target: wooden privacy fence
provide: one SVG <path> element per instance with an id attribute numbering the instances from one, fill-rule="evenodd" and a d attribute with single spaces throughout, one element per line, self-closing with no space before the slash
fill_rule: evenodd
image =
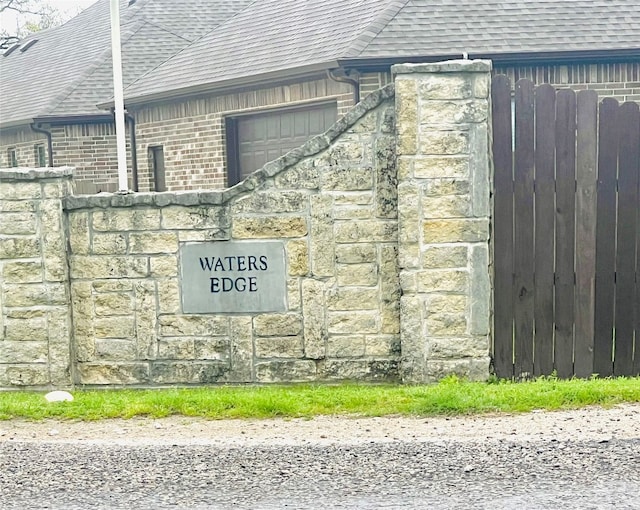
<path id="1" fill-rule="evenodd" d="M 507 76 L 495 76 L 492 87 L 494 179 L 495 183 L 493 230 L 495 276 L 494 289 L 494 335 L 493 358 L 496 373 L 499 377 L 520 378 L 556 373 L 560 377 L 578 377 L 640 374 L 640 248 L 639 166 L 640 156 L 640 110 L 637 103 L 620 103 L 610 97 L 599 103 L 595 91 L 556 90 L 550 85 L 535 86 L 528 79 L 516 82 L 514 100 Z"/>

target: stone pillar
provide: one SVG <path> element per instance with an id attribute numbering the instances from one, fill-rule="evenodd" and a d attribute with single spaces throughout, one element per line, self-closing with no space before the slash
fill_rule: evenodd
<path id="1" fill-rule="evenodd" d="M 430 382 L 454 374 L 474 380 L 485 380 L 489 374 L 489 350 L 491 302 L 489 255 L 490 188 L 491 179 L 489 151 L 490 127 L 490 62 L 461 60 L 438 63 L 396 65 L 391 69 L 395 76 L 399 233 L 399 260 L 402 291 L 400 318 L 401 322 L 402 372 L 404 382 Z"/>
<path id="2" fill-rule="evenodd" d="M 18 169 L 0 170 L 0 387 L 69 387 L 72 383 L 70 372 L 70 325 L 69 280 L 67 256 L 67 243 L 61 200 L 71 192 L 72 168 L 56 169 Z"/>

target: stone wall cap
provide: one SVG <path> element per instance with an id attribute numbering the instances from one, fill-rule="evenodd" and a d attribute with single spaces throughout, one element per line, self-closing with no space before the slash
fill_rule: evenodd
<path id="1" fill-rule="evenodd" d="M 224 201 L 225 190 L 215 191 L 192 191 L 158 192 L 104 193 L 93 195 L 75 195 L 65 198 L 64 203 L 65 210 L 117 208 L 124 208 L 140 206 L 166 207 L 176 206 L 221 205 Z"/>
<path id="2" fill-rule="evenodd" d="M 64 178 L 72 178 L 74 171 L 74 167 L 63 166 L 65 167 L 47 168 L 32 168 L 28 167 L 8 168 L 0 168 L 0 181 L 6 181 L 17 180 L 21 181 L 34 180 Z"/>
<path id="3" fill-rule="evenodd" d="M 396 64 L 391 67 L 392 74 L 396 75 L 401 74 L 439 73 L 470 72 L 490 72 L 492 68 L 492 62 L 489 60 L 452 60 L 443 62 L 429 63 L 405 64 Z"/>

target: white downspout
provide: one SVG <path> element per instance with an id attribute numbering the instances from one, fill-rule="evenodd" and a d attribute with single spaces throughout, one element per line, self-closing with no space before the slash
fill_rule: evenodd
<path id="1" fill-rule="evenodd" d="M 125 122 L 122 70 L 121 45 L 119 9 L 119 0 L 110 0 L 111 30 L 112 55 L 115 109 L 115 121 L 117 145 L 118 177 L 119 192 L 128 192 L 128 181 L 126 151 Z"/>

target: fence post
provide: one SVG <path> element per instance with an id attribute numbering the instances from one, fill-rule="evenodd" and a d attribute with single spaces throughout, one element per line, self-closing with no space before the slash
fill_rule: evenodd
<path id="1" fill-rule="evenodd" d="M 474 380 L 485 380 L 489 374 L 490 323 L 492 295 L 490 280 L 489 236 L 490 224 L 490 99 L 491 61 L 458 60 L 432 64 L 405 64 L 393 66 L 396 91 L 396 126 L 398 182 L 399 246 L 400 279 L 402 288 L 401 311 L 402 376 L 405 382 L 429 382 L 453 373 Z"/>

